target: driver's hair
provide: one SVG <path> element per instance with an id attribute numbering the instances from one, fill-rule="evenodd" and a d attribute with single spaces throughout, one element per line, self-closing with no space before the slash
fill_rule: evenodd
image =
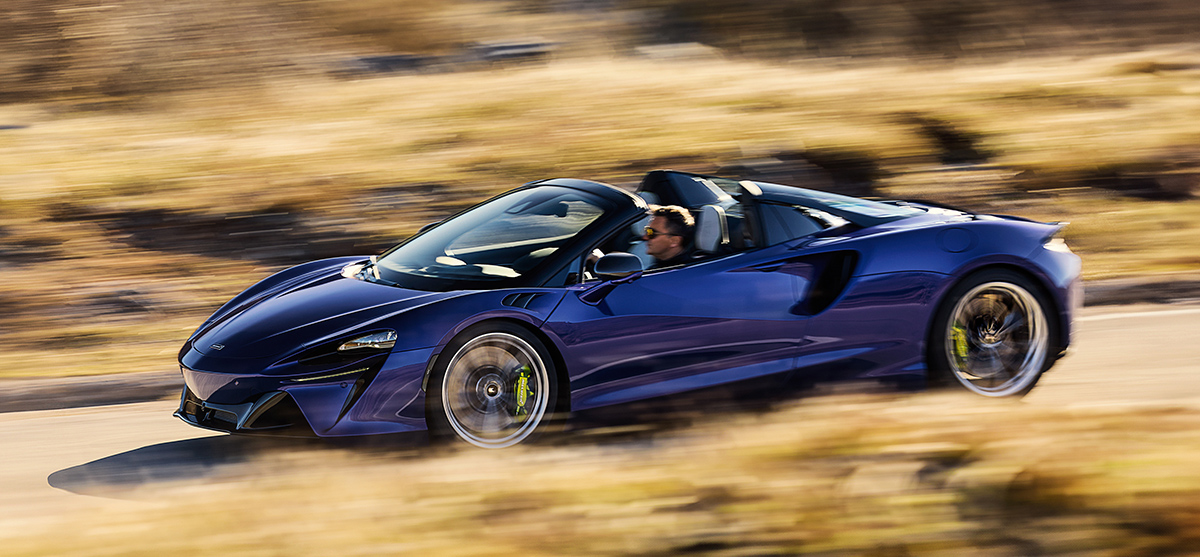
<path id="1" fill-rule="evenodd" d="M 653 217 L 663 217 L 667 222 L 668 227 L 670 228 L 669 233 L 681 236 L 685 239 L 685 244 L 691 240 L 695 224 L 695 220 L 687 209 L 676 205 L 668 205 L 666 206 L 650 206 L 648 212 Z"/>

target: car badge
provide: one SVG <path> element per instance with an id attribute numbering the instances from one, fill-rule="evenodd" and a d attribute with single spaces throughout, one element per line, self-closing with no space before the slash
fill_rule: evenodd
<path id="1" fill-rule="evenodd" d="M 222 350 L 226 347 L 224 344 L 218 344 L 220 343 L 211 345 L 211 349 L 218 351 Z"/>

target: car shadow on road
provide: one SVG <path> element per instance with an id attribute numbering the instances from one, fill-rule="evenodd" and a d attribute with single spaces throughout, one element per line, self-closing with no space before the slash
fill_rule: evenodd
<path id="1" fill-rule="evenodd" d="M 121 453 L 55 472 L 48 477 L 49 486 L 76 494 L 123 499 L 145 498 L 145 489 L 172 482 L 200 481 L 215 482 L 246 475 L 238 466 L 259 460 L 294 453 L 339 449 L 372 459 L 394 460 L 427 458 L 460 450 L 478 450 L 462 444 L 431 443 L 426 432 L 331 439 L 222 435 L 161 443 Z M 574 413 L 567 421 L 565 431 L 545 436 L 533 443 L 541 446 L 599 445 L 625 447 L 632 449 L 653 447 L 657 439 L 696 425 L 729 419 L 735 416 L 768 412 L 789 401 L 832 392 L 807 386 L 786 389 L 775 385 L 769 397 L 759 390 L 739 392 L 721 388 L 635 402 Z M 891 390 L 859 385 L 855 392 Z"/>
<path id="2" fill-rule="evenodd" d="M 478 450 L 460 443 L 431 443 L 427 432 L 331 439 L 232 435 L 220 435 L 159 443 L 120 453 L 54 472 L 47 477 L 49 486 L 76 494 L 117 499 L 140 499 L 153 496 L 153 489 L 177 482 L 219 482 L 267 473 L 253 468 L 256 461 L 287 461 L 287 455 L 333 449 L 344 450 L 366 458 L 392 460 L 426 458 L 462 451 Z M 713 404 L 699 402 L 693 397 L 681 397 L 672 400 L 626 404 L 604 409 L 580 413 L 571 418 L 566 432 L 539 439 L 538 444 L 549 446 L 589 444 L 638 446 L 653 438 L 688 426 L 696 416 L 694 410 L 700 407 L 712 412 Z"/>
<path id="3" fill-rule="evenodd" d="M 337 448 L 396 459 L 417 457 L 428 444 L 428 435 L 421 433 L 389 435 L 363 439 L 309 439 L 222 435 L 154 444 L 54 472 L 46 479 L 51 487 L 77 494 L 122 499 L 138 499 L 138 490 L 158 484 L 219 478 L 233 473 L 230 469 L 262 457 L 298 452 Z"/>

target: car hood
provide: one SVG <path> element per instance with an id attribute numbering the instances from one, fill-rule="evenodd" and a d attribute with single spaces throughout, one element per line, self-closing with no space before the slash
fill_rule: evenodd
<path id="1" fill-rule="evenodd" d="M 192 348 L 205 355 L 222 358 L 264 358 L 279 355 L 324 341 L 403 311 L 454 295 L 450 292 L 430 292 L 411 290 L 344 277 L 339 274 L 323 276 L 260 299 L 234 315 L 205 330 L 193 339 Z"/>

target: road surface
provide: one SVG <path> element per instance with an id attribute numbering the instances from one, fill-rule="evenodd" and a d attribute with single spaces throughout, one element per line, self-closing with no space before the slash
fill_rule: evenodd
<path id="1" fill-rule="evenodd" d="M 1142 305 L 1085 308 L 1076 319 L 1077 334 L 1072 353 L 1048 373 L 1025 399 L 1028 403 L 1067 406 L 1166 404 L 1200 406 L 1200 304 Z"/>
<path id="2" fill-rule="evenodd" d="M 177 403 L 169 400 L 122 405 L 0 414 L 0 443 L 5 455 L 0 461 L 0 536 L 21 532 L 66 511 L 111 510 L 113 505 L 138 505 L 143 488 L 163 481 L 204 478 L 220 481 L 238 474 L 236 464 L 281 443 L 230 437 L 193 428 L 170 416 Z M 1086 307 L 1078 318 L 1075 351 L 1046 376 L 1024 402 L 1032 405 L 1073 406 L 1163 405 L 1200 407 L 1200 304 Z"/>

